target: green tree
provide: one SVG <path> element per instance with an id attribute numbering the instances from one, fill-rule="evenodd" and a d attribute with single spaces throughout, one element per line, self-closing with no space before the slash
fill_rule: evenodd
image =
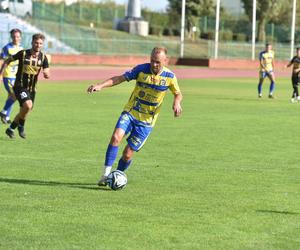
<path id="1" fill-rule="evenodd" d="M 161 13 L 149 10 L 150 9 L 142 9 L 142 17 L 149 22 L 150 26 L 150 34 L 157 35 L 162 35 L 163 33 L 164 28 L 168 27 L 169 20 L 169 16 L 165 13 Z"/>
<path id="2" fill-rule="evenodd" d="M 190 37 L 191 37 L 192 33 L 192 27 L 195 26 L 199 28 L 199 20 L 201 16 L 210 16 L 214 14 L 215 12 L 215 1 L 213 0 L 186 0 L 186 23 L 188 32 Z M 170 16 L 170 20 L 174 22 L 175 19 L 176 21 L 176 25 L 179 25 L 180 21 L 182 5 L 182 0 L 168 0 L 169 2 L 168 12 Z"/>
<path id="3" fill-rule="evenodd" d="M 270 21 L 275 23 L 284 20 L 286 20 L 286 17 L 284 17 L 284 14 L 287 13 L 287 9 L 292 5 L 289 4 L 290 0 L 257 0 L 257 4 L 256 15 L 258 23 L 258 35 L 257 37 L 259 41 L 265 41 L 266 39 L 266 35 L 265 28 L 266 24 Z M 250 21 L 252 18 L 253 0 L 242 0 L 246 13 L 249 17 Z"/>

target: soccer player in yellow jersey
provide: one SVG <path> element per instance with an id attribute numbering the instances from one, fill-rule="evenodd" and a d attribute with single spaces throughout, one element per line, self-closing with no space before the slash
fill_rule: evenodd
<path id="1" fill-rule="evenodd" d="M 0 113 L 0 117 L 2 122 L 6 124 L 11 122 L 10 121 L 10 116 L 15 99 L 12 88 L 13 88 L 16 77 L 16 75 L 18 68 L 18 61 L 14 61 L 9 64 L 6 68 L 3 74 L 3 80 L 4 86 L 7 92 L 8 92 L 8 96 L 2 111 Z M 0 54 L 0 60 L 4 60 L 15 54 L 24 48 L 20 45 L 21 41 L 22 32 L 18 29 L 12 29 L 10 32 L 11 37 L 12 41 L 3 47 L 2 50 Z"/>
<path id="2" fill-rule="evenodd" d="M 300 100 L 298 89 L 300 78 L 299 80 L 300 64 L 300 49 L 298 46 L 297 51 L 297 55 L 293 57 L 291 61 L 285 66 L 288 67 L 289 67 L 293 65 L 292 76 L 292 80 L 293 92 L 291 100 L 292 103 L 294 103 Z"/>
<path id="3" fill-rule="evenodd" d="M 151 132 L 159 114 L 163 100 L 167 91 L 170 90 L 174 96 L 173 106 L 174 116 L 177 117 L 181 115 L 182 111 L 181 103 L 182 99 L 182 95 L 177 82 L 175 74 L 165 67 L 167 59 L 167 50 L 162 47 L 155 47 L 152 51 L 149 63 L 138 65 L 131 70 L 126 72 L 122 75 L 113 77 L 98 84 L 89 86 L 87 90 L 89 94 L 95 91 L 100 91 L 105 88 L 114 86 L 126 81 L 136 80 L 136 84 L 128 102 L 125 106 L 116 125 L 106 152 L 104 171 L 102 176 L 97 185 L 106 185 L 106 180 L 111 170 L 118 153 L 118 147 L 123 137 L 128 134 L 127 144 L 119 161 L 117 169 L 124 172 L 129 166 L 135 151 L 139 151 L 144 144 Z"/>
<path id="4" fill-rule="evenodd" d="M 267 43 L 264 51 L 260 52 L 259 58 L 260 64 L 259 80 L 258 89 L 258 97 L 261 98 L 262 96 L 262 85 L 265 78 L 268 77 L 271 81 L 270 85 L 269 94 L 269 98 L 274 98 L 273 94 L 275 86 L 274 64 L 274 52 L 272 49 L 272 45 Z"/>

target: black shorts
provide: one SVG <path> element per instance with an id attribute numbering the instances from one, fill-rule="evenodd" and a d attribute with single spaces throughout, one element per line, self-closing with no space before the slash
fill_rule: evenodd
<path id="1" fill-rule="evenodd" d="M 31 100 L 33 104 L 34 102 L 35 96 L 35 92 L 30 92 L 26 89 L 21 87 L 14 87 L 13 89 L 16 97 L 20 104 L 20 106 L 22 106 L 24 102 L 29 101 L 27 100 Z"/>

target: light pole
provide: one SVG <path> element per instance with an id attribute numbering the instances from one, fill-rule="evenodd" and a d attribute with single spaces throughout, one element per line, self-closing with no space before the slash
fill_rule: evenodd
<path id="1" fill-rule="evenodd" d="M 291 33 L 291 47 L 290 58 L 292 58 L 294 53 L 295 36 L 295 30 L 296 14 L 296 0 L 293 0 L 293 11 L 292 16 Z"/>
<path id="2" fill-rule="evenodd" d="M 214 58 L 216 59 L 218 58 L 218 54 L 219 32 L 219 24 L 220 8 L 220 0 L 217 0 L 216 5 L 216 18 L 215 35 L 215 45 Z"/>
<path id="3" fill-rule="evenodd" d="M 252 21 L 252 60 L 255 60 L 255 47 L 256 31 L 256 0 L 253 0 L 253 4 Z"/>
<path id="4" fill-rule="evenodd" d="M 184 0 L 182 0 L 182 4 L 181 21 L 181 29 L 180 46 L 180 58 L 183 58 L 184 54 L 184 41 L 185 25 L 185 7 L 186 1 Z"/>

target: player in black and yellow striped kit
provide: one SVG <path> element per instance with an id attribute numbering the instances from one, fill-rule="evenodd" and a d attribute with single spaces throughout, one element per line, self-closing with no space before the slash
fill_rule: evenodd
<path id="1" fill-rule="evenodd" d="M 292 80 L 293 92 L 291 100 L 292 103 L 298 102 L 300 100 L 298 88 L 299 84 L 300 62 L 300 47 L 298 47 L 297 50 L 297 55 L 293 57 L 291 61 L 285 66 L 288 67 L 289 67 L 293 65 L 292 76 Z"/>
<path id="2" fill-rule="evenodd" d="M 14 119 L 10 126 L 6 131 L 6 133 L 10 138 L 14 138 L 14 129 L 18 127 L 19 136 L 25 139 L 26 136 L 24 130 L 25 121 L 29 113 L 32 109 L 35 97 L 36 91 L 36 86 L 39 74 L 42 68 L 44 77 L 44 78 L 48 79 L 50 77 L 49 64 L 47 57 L 41 50 L 43 46 L 45 38 L 43 34 L 34 34 L 32 37 L 32 48 L 27 50 L 21 50 L 16 54 L 8 58 L 4 63 L 0 71 L 0 76 L 4 69 L 9 63 L 18 59 L 19 63 L 18 70 L 16 76 L 16 80 L 13 89 L 15 97 L 20 103 L 20 110 Z"/>

